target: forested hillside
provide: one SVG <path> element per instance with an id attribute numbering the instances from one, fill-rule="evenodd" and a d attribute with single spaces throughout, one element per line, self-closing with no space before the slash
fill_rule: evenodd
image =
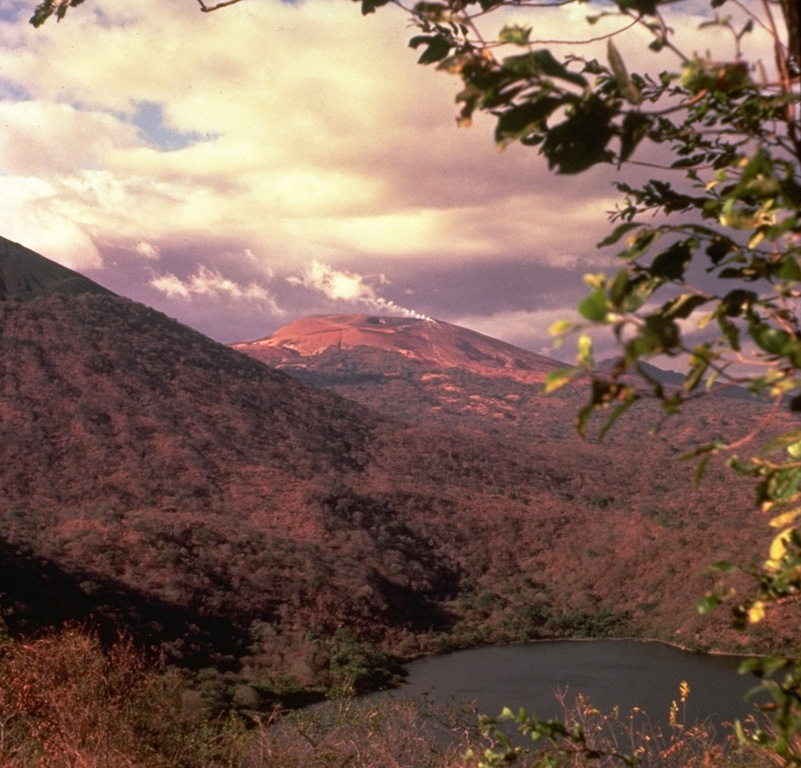
<path id="1" fill-rule="evenodd" d="M 295 371 L 348 395 L 322 391 L 206 338 L 152 310 L 78 280 L 31 252 L 5 241 L 2 250 L 4 284 L 34 287 L 7 292 L 0 306 L 0 541 L 6 622 L 15 634 L 76 619 L 97 626 L 110 638 L 121 630 L 192 672 L 203 695 L 221 706 L 260 708 L 278 699 L 297 701 L 306 693 L 379 686 L 393 680 L 399 659 L 471 644 L 581 634 L 657 636 L 693 645 L 737 647 L 738 639 L 722 625 L 700 620 L 679 598 L 680 586 L 703 590 L 707 563 L 750 545 L 758 525 L 743 512 L 745 492 L 712 477 L 702 496 L 689 497 L 690 467 L 676 465 L 675 437 L 642 443 L 624 430 L 602 448 L 577 442 L 571 422 L 580 393 L 569 391 L 545 401 L 529 383 L 459 370 L 436 371 L 388 352 L 357 349 L 347 356 L 319 355 L 316 370 Z M 710 429 L 728 429 L 725 406 L 673 426 L 681 431 L 705 418 Z"/>

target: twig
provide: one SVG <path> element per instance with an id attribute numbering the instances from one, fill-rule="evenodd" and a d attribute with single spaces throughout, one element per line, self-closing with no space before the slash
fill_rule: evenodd
<path id="1" fill-rule="evenodd" d="M 224 7 L 230 6 L 237 3 L 243 0 L 227 0 L 220 2 L 213 6 L 207 6 L 202 0 L 198 0 L 199 5 L 202 12 L 206 13 L 214 11 Z"/>

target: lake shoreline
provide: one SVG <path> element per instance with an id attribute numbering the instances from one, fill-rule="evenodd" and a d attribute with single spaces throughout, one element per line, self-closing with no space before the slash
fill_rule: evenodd
<path id="1" fill-rule="evenodd" d="M 475 650 L 486 648 L 562 642 L 571 643 L 613 642 L 653 643 L 661 645 L 688 653 L 703 655 L 745 659 L 754 658 L 766 658 L 769 654 L 763 653 L 746 653 L 717 649 L 700 649 L 663 639 L 633 636 L 621 637 L 546 637 L 497 643 L 491 643 L 461 646 L 442 651 L 423 652 L 417 655 L 409 657 L 398 657 L 398 662 L 403 666 L 423 659 L 434 658 L 464 651 Z"/>

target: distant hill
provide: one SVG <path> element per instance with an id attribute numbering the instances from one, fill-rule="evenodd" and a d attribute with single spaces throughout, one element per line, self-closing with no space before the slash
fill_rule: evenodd
<path id="1" fill-rule="evenodd" d="M 316 387 L 329 389 L 387 416 L 401 417 L 416 423 L 438 423 L 447 429 L 457 426 L 497 435 L 510 433 L 517 439 L 578 440 L 572 425 L 587 396 L 582 381 L 555 396 L 543 397 L 540 386 L 549 372 L 565 364 L 459 326 L 437 321 L 399 317 L 337 314 L 306 317 L 283 327 L 258 341 L 237 343 L 230 346 Z M 677 444 L 688 448 L 706 439 L 704 425 L 724 416 L 730 406 L 709 397 L 700 409 L 709 416 L 693 427 L 697 409 L 694 405 L 687 406 L 686 415 L 675 418 L 666 434 L 682 433 Z M 648 419 L 659 420 L 659 414 L 644 404 L 641 418 L 625 419 L 606 440 L 622 444 L 627 441 L 641 442 L 652 427 Z M 720 390 L 722 396 L 746 400 L 743 415 L 747 420 L 762 408 L 745 389 L 730 387 Z M 643 363 L 646 373 L 669 387 L 681 387 L 683 375 Z M 598 364 L 600 374 L 612 368 L 614 360 Z"/>
<path id="2" fill-rule="evenodd" d="M 681 388 L 684 384 L 685 376 L 675 371 L 664 369 L 642 361 L 639 364 L 642 371 L 648 377 L 674 391 Z M 720 397 L 744 400 L 754 402 L 754 395 L 744 387 L 733 385 L 724 385 L 719 382 L 709 394 L 713 397 Z M 595 369 L 602 374 L 607 374 L 618 362 L 617 358 L 599 362 Z"/>

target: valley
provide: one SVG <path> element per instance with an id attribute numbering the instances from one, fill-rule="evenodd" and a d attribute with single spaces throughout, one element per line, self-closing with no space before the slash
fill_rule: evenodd
<path id="1" fill-rule="evenodd" d="M 677 458 L 700 440 L 735 436 L 765 415 L 761 404 L 717 396 L 693 404 L 654 435 L 648 433 L 659 415 L 648 406 L 622 420 L 601 444 L 575 437 L 574 416 L 586 397 L 581 382 L 546 398 L 538 392 L 545 374 L 559 364 L 452 325 L 356 316 L 328 317 L 326 334 L 294 329 L 276 345 L 258 342 L 229 349 L 153 310 L 125 299 L 9 241 L 0 241 L 0 587 L 5 623 L 17 637 L 76 621 L 112 639 L 122 631 L 190 676 L 201 699 L 215 709 L 263 710 L 278 702 L 291 706 L 317 696 L 381 687 L 397 679 L 400 661 L 456 648 L 550 637 L 655 637 L 693 648 L 753 651 L 791 642 L 794 626 L 775 615 L 746 638 L 730 628 L 727 614 L 698 617 L 687 595 L 700 595 L 715 582 L 706 569 L 714 560 L 743 558 L 765 537 L 763 521 L 753 517 L 750 488 L 713 466 L 699 492 L 692 491 L 693 466 Z"/>

